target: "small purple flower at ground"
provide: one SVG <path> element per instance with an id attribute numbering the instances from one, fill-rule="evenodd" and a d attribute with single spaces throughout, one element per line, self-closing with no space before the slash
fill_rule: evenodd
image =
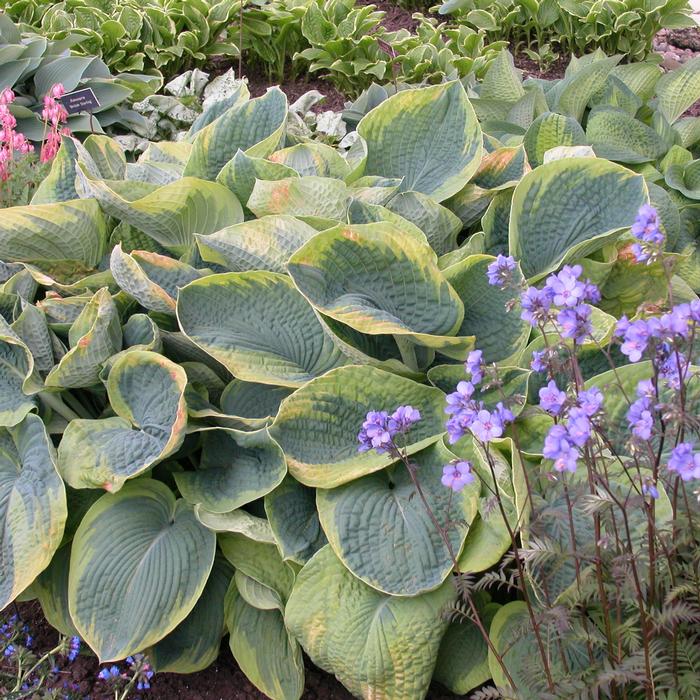
<path id="1" fill-rule="evenodd" d="M 14 646 L 12 644 L 8 644 L 5 648 L 3 653 L 5 657 L 9 657 L 13 655 L 14 654 L 16 650 Z"/>
<path id="2" fill-rule="evenodd" d="M 471 381 L 474 385 L 480 383 L 483 378 L 482 363 L 482 358 L 483 354 L 481 350 L 475 350 L 470 352 L 465 363 L 465 370 L 471 377 Z"/>
<path id="3" fill-rule="evenodd" d="M 552 415 L 559 416 L 567 398 L 566 393 L 558 388 L 554 380 L 550 380 L 547 386 L 539 389 L 540 407 Z"/>
<path id="4" fill-rule="evenodd" d="M 77 657 L 80 651 L 81 641 L 79 637 L 74 636 L 70 639 L 67 657 L 69 662 L 73 662 Z"/>
<path id="5" fill-rule="evenodd" d="M 409 405 L 398 407 L 391 416 L 389 422 L 389 430 L 392 436 L 398 433 L 402 434 L 408 431 L 416 423 L 421 420 L 421 415 L 418 409 L 416 409 Z"/>
<path id="6" fill-rule="evenodd" d="M 551 427 L 545 439 L 543 450 L 543 454 L 545 458 L 553 460 L 555 470 L 561 472 L 565 471 L 574 472 L 576 471 L 578 456 L 578 451 L 572 444 L 569 438 L 567 428 L 560 423 Z"/>
<path id="7" fill-rule="evenodd" d="M 498 415 L 492 413 L 485 409 L 478 410 L 476 418 L 471 426 L 472 433 L 482 442 L 487 443 L 494 439 L 501 437 L 503 433 L 503 424 Z"/>
<path id="8" fill-rule="evenodd" d="M 575 307 L 565 308 L 558 313 L 557 320 L 561 328 L 561 333 L 564 338 L 569 338 L 574 339 L 577 344 L 582 344 L 586 338 L 592 334 L 591 312 L 591 307 L 586 304 L 581 304 Z"/>
<path id="9" fill-rule="evenodd" d="M 650 481 L 645 481 L 642 487 L 642 493 L 646 496 L 648 496 L 655 500 L 659 498 L 659 492 L 656 486 Z"/>
<path id="10" fill-rule="evenodd" d="M 104 668 L 100 670 L 97 677 L 104 681 L 108 681 L 120 677 L 120 670 L 117 665 L 113 665 L 108 668 Z"/>
<path id="11" fill-rule="evenodd" d="M 588 390 L 583 390 L 579 392 L 577 399 L 577 404 L 589 418 L 593 416 L 600 410 L 603 403 L 603 394 L 596 386 Z"/>
<path id="12" fill-rule="evenodd" d="M 547 366 L 545 361 L 546 355 L 546 351 L 538 351 L 533 351 L 530 366 L 531 369 L 536 372 L 541 372 L 545 370 Z"/>
<path id="13" fill-rule="evenodd" d="M 358 435 L 358 440 L 360 444 L 358 451 L 365 452 L 374 449 L 381 453 L 386 452 L 391 442 L 391 436 L 389 432 L 388 425 L 389 418 L 387 411 L 371 411 L 367 413 L 366 418 Z"/>
<path id="14" fill-rule="evenodd" d="M 511 256 L 506 256 L 499 254 L 494 262 L 489 265 L 487 269 L 487 276 L 490 285 L 505 288 L 512 280 L 513 276 L 512 274 L 516 267 L 515 259 Z"/>
<path id="15" fill-rule="evenodd" d="M 683 481 L 688 481 L 700 478 L 700 453 L 693 453 L 693 444 L 685 442 L 677 445 L 672 451 L 668 463 L 669 470 L 677 473 Z"/>
<path id="16" fill-rule="evenodd" d="M 467 485 L 471 483 L 476 479 L 472 471 L 472 466 L 471 462 L 464 460 L 444 465 L 441 483 L 456 492 L 460 491 Z"/>

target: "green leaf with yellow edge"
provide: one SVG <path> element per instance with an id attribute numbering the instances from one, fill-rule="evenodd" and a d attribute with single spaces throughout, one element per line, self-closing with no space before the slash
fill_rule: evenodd
<path id="1" fill-rule="evenodd" d="M 122 330 L 118 310 L 108 290 L 104 287 L 94 295 L 71 326 L 69 332 L 70 349 L 45 378 L 46 386 L 70 388 L 87 387 L 97 383 L 103 364 L 122 347 Z"/>
<path id="2" fill-rule="evenodd" d="M 0 606 L 5 607 L 30 585 L 49 564 L 61 542 L 67 517 L 66 493 L 64 485 L 56 469 L 55 450 L 40 418 L 30 414 L 14 427 L 0 429 L 0 556 L 3 572 L 0 582 Z"/>
<path id="3" fill-rule="evenodd" d="M 476 481 L 455 495 L 441 483 L 442 467 L 457 458 L 439 441 L 410 458 L 416 470 L 422 492 L 437 522 L 444 526 L 449 520 L 453 524 L 447 528 L 448 548 L 427 510 L 407 468 L 401 462 L 333 489 L 320 489 L 317 494 L 317 504 L 321 524 L 335 553 L 352 573 L 371 587 L 391 595 L 412 596 L 438 588 L 449 575 L 467 536 L 469 526 L 476 514 L 480 483 Z"/>
<path id="4" fill-rule="evenodd" d="M 357 132 L 367 143 L 367 159 L 364 174 L 402 179 L 401 191 L 418 191 L 440 202 L 455 194 L 464 187 L 479 166 L 482 152 L 482 133 L 474 111 L 460 82 L 452 81 L 440 85 L 400 91 L 370 111 L 358 124 Z"/>
<path id="5" fill-rule="evenodd" d="M 31 396 L 41 388 L 41 381 L 35 368 L 33 355 L 25 343 L 1 315 L 0 317 L 0 426 L 13 426 L 23 420 L 25 416 L 36 408 L 36 402 Z"/>
<path id="6" fill-rule="evenodd" d="M 335 555 L 329 545 L 314 555 L 299 573 L 295 587 L 286 607 L 285 618 L 288 628 L 310 657 L 314 664 L 335 675 L 351 693 L 358 697 L 390 700 L 420 700 L 426 695 L 434 669 L 441 640 L 447 626 L 441 615 L 443 608 L 454 601 L 456 594 L 453 584 L 448 581 L 434 591 L 414 597 L 387 596 L 369 587 L 350 573 Z"/>
<path id="7" fill-rule="evenodd" d="M 256 180 L 246 206 L 259 218 L 268 215 L 277 214 L 304 217 L 320 217 L 338 221 L 345 219 L 351 195 L 351 191 L 342 180 L 312 176 L 301 178 L 295 177 L 273 180 Z"/>
<path id="8" fill-rule="evenodd" d="M 59 469 L 65 481 L 75 488 L 103 488 L 109 491 L 118 491 L 127 479 L 137 476 L 154 464 L 175 452 L 183 441 L 187 418 L 184 395 L 187 379 L 184 369 L 162 356 L 151 352 L 133 350 L 122 355 L 113 365 L 107 381 L 107 394 L 115 416 L 101 419 L 76 419 L 69 423 L 58 449 Z"/>
<path id="9" fill-rule="evenodd" d="M 530 169 L 524 145 L 514 147 L 503 147 L 485 155 L 482 160 L 477 171 L 472 179 L 472 183 L 478 187 L 490 191 L 505 189 L 515 186 Z"/>
<path id="10" fill-rule="evenodd" d="M 344 179 L 351 173 L 351 167 L 336 149 L 322 143 L 310 142 L 295 145 L 275 152 L 268 156 L 268 160 L 274 163 L 282 165 L 292 169 L 301 176 L 314 176 Z"/>
<path id="11" fill-rule="evenodd" d="M 254 157 L 266 157 L 277 149 L 284 139 L 284 131 L 287 115 L 287 100 L 285 94 L 277 87 L 269 89 L 265 95 L 242 103 L 236 103 L 215 120 L 199 131 L 195 136 L 190 156 L 185 167 L 184 175 L 197 177 L 209 180 L 215 180 L 221 170 L 235 155 L 239 149 Z"/>
<path id="12" fill-rule="evenodd" d="M 286 274 L 286 265 L 289 258 L 295 251 L 316 235 L 317 230 L 302 221 L 291 216 L 281 215 L 270 215 L 231 226 L 206 236 L 196 236 L 197 245 L 203 261 L 217 264 L 237 273 L 250 270 L 267 270 Z"/>
<path id="13" fill-rule="evenodd" d="M 340 352 L 324 332 L 314 312 L 286 275 L 259 270 L 250 272 L 217 274 L 195 281 L 180 290 L 177 306 L 178 321 L 183 332 L 198 346 L 225 366 L 237 377 L 247 381 L 295 387 L 346 362 Z"/>
<path id="14" fill-rule="evenodd" d="M 672 125 L 680 116 L 700 98 L 700 56 L 687 62 L 676 70 L 669 71 L 660 77 L 656 85 L 656 92 L 658 103 L 658 107 L 661 112 Z"/>
<path id="15" fill-rule="evenodd" d="M 571 117 L 550 112 L 546 112 L 535 119 L 528 129 L 524 137 L 523 142 L 530 165 L 535 168 L 543 164 L 544 160 L 544 154 L 550 149 L 561 146 L 578 146 L 587 144 L 585 132 L 577 121 Z"/>
<path id="16" fill-rule="evenodd" d="M 80 199 L 46 204 L 11 207 L 3 209 L 0 225 L 0 259 L 6 262 L 33 262 L 40 265 L 43 261 L 65 260 L 82 264 L 89 268 L 95 268 L 104 254 L 108 232 L 107 221 L 98 204 L 94 200 Z"/>
<path id="17" fill-rule="evenodd" d="M 215 534 L 198 522 L 191 507 L 182 500 L 177 500 L 165 484 L 151 479 L 141 479 L 125 485 L 119 493 L 103 495 L 88 511 L 75 534 L 71 553 L 69 583 L 69 606 L 71 616 L 80 635 L 99 657 L 100 662 L 120 660 L 157 642 L 172 632 L 190 614 L 203 592 L 214 562 L 216 542 Z"/>
<path id="18" fill-rule="evenodd" d="M 115 140 L 105 135 L 99 134 L 92 134 L 87 137 L 83 143 L 84 149 L 88 152 L 100 174 L 105 179 L 117 180 L 125 178 L 127 170 L 127 164 L 123 149 Z"/>
<path id="19" fill-rule="evenodd" d="M 411 455 L 437 441 L 445 432 L 444 395 L 440 390 L 370 366 L 365 365 L 339 368 L 309 382 L 283 401 L 270 432 L 284 452 L 291 475 L 303 484 L 325 488 L 333 488 L 386 467 L 396 461 L 391 455 L 372 452 L 359 453 L 357 435 L 368 412 L 386 410 L 391 412 L 401 405 L 411 405 L 420 409 L 422 418 L 406 436 L 405 450 Z"/>
<path id="20" fill-rule="evenodd" d="M 509 235 L 510 254 L 519 260 L 524 276 L 529 279 L 538 279 L 573 257 L 584 257 L 617 237 L 634 222 L 638 209 L 648 199 L 647 187 L 642 177 L 619 165 L 598 158 L 566 158 L 540 166 L 524 177 L 515 189 L 512 204 Z"/>
<path id="21" fill-rule="evenodd" d="M 68 608 L 68 585 L 71 544 L 67 543 L 60 547 L 53 556 L 49 565 L 35 580 L 32 587 L 40 603 L 43 614 L 50 625 L 65 636 L 79 636 L 70 616 Z"/>

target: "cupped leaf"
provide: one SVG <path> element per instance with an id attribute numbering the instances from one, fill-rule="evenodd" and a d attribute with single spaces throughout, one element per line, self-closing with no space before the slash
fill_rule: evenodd
<path id="1" fill-rule="evenodd" d="M 440 642 L 447 626 L 441 615 L 442 608 L 454 600 L 456 590 L 448 581 L 435 591 L 410 598 L 388 596 L 373 589 L 354 577 L 337 558 L 330 546 L 325 546 L 302 568 L 284 614 L 287 626 L 316 665 L 333 674 L 356 696 L 366 698 L 390 698 L 394 700 L 417 700 L 425 697 L 436 661 Z"/>
<path id="2" fill-rule="evenodd" d="M 586 135 L 579 123 L 574 118 L 550 112 L 546 112 L 538 117 L 530 126 L 524 137 L 523 141 L 529 163 L 534 168 L 543 164 L 545 153 L 550 149 L 561 146 L 575 146 L 586 145 Z"/>
<path id="3" fill-rule="evenodd" d="M 301 176 L 314 176 L 344 179 L 350 174 L 351 168 L 347 161 L 343 158 L 337 150 L 325 144 L 314 142 L 308 142 L 295 145 L 275 152 L 268 157 L 269 161 L 289 167 Z"/>
<path id="4" fill-rule="evenodd" d="M 205 669 L 214 662 L 219 654 L 222 636 L 225 630 L 224 609 L 224 600 L 233 575 L 233 568 L 223 556 L 217 554 L 210 574 L 201 596 L 190 613 L 172 632 L 148 649 L 147 654 L 149 660 L 157 672 L 192 673 Z"/>
<path id="5" fill-rule="evenodd" d="M 284 137 L 284 130 L 287 114 L 287 100 L 285 94 L 275 86 L 262 96 L 243 103 L 236 103 L 210 124 L 196 133 L 190 156 L 184 171 L 184 176 L 192 176 L 214 181 L 224 165 L 233 158 L 239 149 L 254 157 L 266 157 L 278 148 Z"/>
<path id="6" fill-rule="evenodd" d="M 408 335 L 454 335 L 463 317 L 463 305 L 438 268 L 436 255 L 429 246 L 405 235 L 396 225 L 383 222 L 363 225 L 341 225 L 320 233 L 291 257 L 288 266 L 289 272 L 298 288 L 314 306 L 325 314 L 364 333 Z"/>
<path id="7" fill-rule="evenodd" d="M 137 300 L 140 305 L 149 310 L 163 313 L 174 314 L 178 289 L 203 275 L 189 265 L 169 257 L 146 251 L 135 250 L 130 253 L 124 252 L 120 244 L 113 248 L 110 258 L 110 268 L 115 280 L 121 289 Z"/>
<path id="8" fill-rule="evenodd" d="M 250 270 L 267 270 L 275 272 L 285 273 L 288 259 L 298 249 L 316 235 L 317 230 L 302 221 L 291 216 L 270 215 L 228 227 L 207 236 L 197 236 L 197 245 L 201 256 L 204 261 L 217 264 L 237 273 Z"/>
<path id="9" fill-rule="evenodd" d="M 167 486 L 152 479 L 142 479 L 126 485 L 118 494 L 105 494 L 90 508 L 77 530 L 72 547 L 69 582 L 69 604 L 71 616 L 81 636 L 98 656 L 101 662 L 122 659 L 157 642 L 173 631 L 189 614 L 202 594 L 214 562 L 216 535 L 198 522 L 190 506 L 181 500 L 177 501 Z"/>
<path id="10" fill-rule="evenodd" d="M 368 412 L 383 410 L 393 411 L 396 407 L 408 404 L 420 409 L 422 420 L 407 434 L 405 448 L 410 455 L 437 441 L 444 432 L 444 394 L 439 390 L 369 366 L 349 366 L 334 370 L 323 376 L 311 381 L 283 401 L 270 433 L 283 449 L 291 475 L 303 484 L 325 488 L 332 488 L 383 468 L 396 461 L 391 455 L 372 452 L 358 453 L 357 435 Z"/>
<path id="11" fill-rule="evenodd" d="M 229 369 L 235 376 L 248 381 L 287 386 L 299 386 L 343 363 L 342 355 L 326 335 L 312 310 L 287 276 L 275 272 L 255 271 L 213 275 L 191 283 L 180 291 L 177 307 L 178 320 L 183 331 L 191 340 Z"/>
<path id="12" fill-rule="evenodd" d="M 656 91 L 659 109 L 670 123 L 674 122 L 690 107 L 700 98 L 700 58 L 696 57 L 675 70 L 669 71 L 660 77 L 656 85 Z"/>
<path id="13" fill-rule="evenodd" d="M 107 222 L 97 203 L 93 200 L 73 200 L 56 203 L 4 208 L 0 224 L 0 259 L 6 261 L 35 262 L 64 260 L 79 263 L 89 268 L 95 268 L 104 254 L 107 237 Z"/>
<path id="14" fill-rule="evenodd" d="M 621 233 L 624 228 L 631 226 L 641 205 L 647 199 L 647 188 L 642 177 L 616 164 L 596 158 L 568 158 L 543 165 L 526 175 L 516 188 L 513 196 L 509 235 L 510 251 L 520 262 L 523 273 L 527 278 L 539 278 L 574 256 L 581 257 L 594 251 Z"/>
<path id="15" fill-rule="evenodd" d="M 326 178 L 314 176 L 309 176 L 302 178 L 296 177 L 273 180 L 256 180 L 246 206 L 259 218 L 267 215 L 282 214 L 301 217 L 319 217 L 338 221 L 345 219 L 351 193 L 343 181 L 332 178 Z"/>
<path id="16" fill-rule="evenodd" d="M 402 178 L 401 190 L 423 192 L 439 202 L 460 191 L 478 168 L 482 150 L 482 135 L 476 116 L 459 80 L 425 88 L 403 90 L 383 102 L 368 113 L 358 124 L 357 131 L 367 144 L 367 156 L 365 175 L 378 175 L 391 178 Z"/>
<path id="17" fill-rule="evenodd" d="M 22 422 L 11 428 L 0 428 L 0 556 L 3 572 L 0 578 L 0 606 L 5 607 L 27 588 L 48 565 L 61 542 L 67 517 L 66 491 L 56 468 L 54 448 L 39 416 L 27 415 Z"/>
<path id="18" fill-rule="evenodd" d="M 101 487 L 109 491 L 119 491 L 125 480 L 137 475 L 177 450 L 183 440 L 187 417 L 184 395 L 187 379 L 185 370 L 157 353 L 135 350 L 123 354 L 113 365 L 107 381 L 107 394 L 116 416 L 97 420 L 77 419 L 69 423 L 59 447 L 59 470 L 65 481 L 75 488 Z"/>
<path id="19" fill-rule="evenodd" d="M 174 479 L 184 499 L 195 505 L 200 505 L 209 512 L 224 513 L 234 510 L 263 496 L 273 490 L 282 480 L 287 472 L 283 453 L 279 447 L 270 437 L 266 429 L 250 432 L 237 431 L 232 429 L 219 428 L 202 430 L 203 446 L 197 471 L 185 471 L 174 473 Z"/>
<path id="20" fill-rule="evenodd" d="M 17 424 L 30 412 L 36 408 L 36 401 L 30 396 L 41 388 L 41 380 L 35 371 L 33 355 L 25 343 L 1 315 L 0 317 L 0 426 L 12 426 Z"/>
<path id="21" fill-rule="evenodd" d="M 229 383 L 222 393 L 220 403 L 222 412 L 230 417 L 234 417 L 241 422 L 243 428 L 252 429 L 262 427 L 272 419 L 277 414 L 281 401 L 293 392 L 291 388 L 241 381 L 243 380 L 236 379 Z"/>
<path id="22" fill-rule="evenodd" d="M 392 595 L 412 596 L 435 589 L 448 577 L 467 536 L 469 526 L 475 515 L 480 484 L 476 482 L 455 495 L 441 483 L 442 467 L 456 457 L 439 442 L 414 455 L 412 460 L 422 492 L 421 496 L 408 470 L 400 463 L 332 489 L 318 490 L 317 501 L 320 521 L 335 553 L 352 573 L 373 588 Z M 435 519 L 443 525 L 450 520 L 454 524 L 446 529 L 450 547 L 444 542 L 421 498 L 426 499 Z"/>

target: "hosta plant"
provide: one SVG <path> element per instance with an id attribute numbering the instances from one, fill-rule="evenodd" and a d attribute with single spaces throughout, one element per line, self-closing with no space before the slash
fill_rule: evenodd
<path id="1" fill-rule="evenodd" d="M 521 659 L 532 660 L 529 636 L 508 656 L 528 601 L 542 637 L 553 629 L 542 618 L 539 562 L 529 552 L 547 536 L 559 550 L 567 546 L 529 492 L 552 470 L 541 449 L 553 420 L 537 406 L 542 376 L 530 368 L 532 352 L 555 344 L 559 318 L 532 325 L 514 288 L 541 288 L 557 270 L 566 288 L 589 278 L 585 342 L 579 343 L 583 381 L 607 387 L 606 354 L 619 316 L 659 316 L 669 305 L 697 302 L 694 200 L 673 190 L 647 166 L 636 171 L 565 140 L 607 85 L 618 86 L 608 74 L 586 89 L 563 84 L 549 114 L 559 128 L 537 126 L 534 149 L 495 135 L 506 130 L 477 116 L 488 100 L 525 90 L 501 65 L 471 101 L 460 80 L 396 93 L 363 116 L 348 150 L 304 139 L 288 128 L 288 104 L 277 88 L 254 100 L 242 89 L 203 113 L 183 141 L 154 143 L 133 163 L 107 136 L 91 135 L 83 143 L 67 138 L 30 206 L 5 209 L 0 220 L 0 358 L 0 466 L 6 471 L 1 499 L 2 603 L 37 597 L 50 623 L 65 635 L 80 637 L 109 668 L 135 653 L 145 653 L 156 671 L 194 672 L 211 664 L 227 631 L 232 654 L 253 683 L 273 700 L 299 699 L 304 687 L 304 652 L 360 698 L 423 699 L 433 677 L 462 694 L 492 679 L 503 688 L 524 678 Z M 481 420 L 486 451 L 465 432 L 456 442 L 452 417 L 467 360 Z M 663 235 L 647 265 L 634 263 L 638 211 L 655 202 Z M 401 452 L 384 448 L 371 421 L 357 442 L 368 412 L 376 412 Z M 672 114 L 682 107 L 689 85 L 685 78 L 658 100 Z M 497 253 L 507 253 L 511 287 L 490 284 Z M 570 558 L 552 574 L 552 592 L 571 591 Z M 496 578 L 516 602 L 475 588 Z M 679 559 L 689 556 L 679 543 L 689 532 L 678 516 Z M 622 414 L 621 396 L 611 391 L 615 419 Z M 639 640 L 633 621 L 625 653 Z M 523 568 L 538 588 L 521 585 Z M 677 616 L 679 640 L 687 622 Z M 578 271 L 569 286 L 565 270 Z M 591 537 L 580 548 L 589 557 Z"/>

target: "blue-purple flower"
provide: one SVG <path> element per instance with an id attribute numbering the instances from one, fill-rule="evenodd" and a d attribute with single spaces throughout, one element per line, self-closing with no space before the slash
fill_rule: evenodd
<path id="1" fill-rule="evenodd" d="M 538 351 L 536 350 L 532 352 L 532 356 L 530 366 L 531 369 L 536 372 L 540 372 L 545 371 L 547 367 L 546 360 L 546 351 Z"/>
<path id="2" fill-rule="evenodd" d="M 485 409 L 478 410 L 478 412 L 470 428 L 475 437 L 482 442 L 486 443 L 503 435 L 504 425 L 499 415 L 495 412 L 491 412 Z"/>
<path id="3" fill-rule="evenodd" d="M 659 498 L 659 492 L 655 484 L 649 480 L 645 480 L 642 486 L 642 492 L 644 495 L 656 500 Z"/>
<path id="4" fill-rule="evenodd" d="M 566 393 L 558 388 L 554 380 L 550 380 L 547 385 L 539 390 L 540 406 L 541 408 L 552 415 L 559 416 L 567 398 Z"/>
<path id="5" fill-rule="evenodd" d="M 483 373 L 482 360 L 483 354 L 481 350 L 475 350 L 470 352 L 465 363 L 465 370 L 471 377 L 471 382 L 476 385 L 480 383 L 483 378 Z"/>
<path id="6" fill-rule="evenodd" d="M 672 451 L 668 463 L 669 471 L 676 472 L 684 482 L 700 478 L 700 453 L 694 452 L 694 447 L 693 443 L 683 442 L 677 445 Z"/>
<path id="7" fill-rule="evenodd" d="M 579 265 L 571 266 L 565 265 L 559 273 L 550 275 L 547 279 L 544 289 L 552 299 L 552 303 L 558 307 L 573 307 L 586 300 L 587 287 L 587 283 L 579 281 L 579 278 L 582 273 L 582 267 Z"/>
<path id="8" fill-rule="evenodd" d="M 653 262 L 661 251 L 665 238 L 663 233 L 660 228 L 660 224 L 657 210 L 652 206 L 648 204 L 644 204 L 640 208 L 634 223 L 631 228 L 631 232 L 638 240 L 631 248 L 637 262 Z"/>
<path id="9" fill-rule="evenodd" d="M 405 433 L 416 423 L 420 421 L 421 417 L 420 411 L 408 405 L 398 407 L 390 417 L 389 422 L 389 431 L 393 439 L 396 434 L 401 434 Z"/>
<path id="10" fill-rule="evenodd" d="M 108 668 L 104 668 L 100 670 L 97 676 L 100 680 L 109 681 L 117 678 L 121 676 L 120 670 L 117 665 L 113 665 Z"/>
<path id="11" fill-rule="evenodd" d="M 530 287 L 522 293 L 520 297 L 521 309 L 521 318 L 534 326 L 549 320 L 549 313 L 552 303 L 549 293 L 545 290 L 540 290 L 535 287 Z"/>
<path id="12" fill-rule="evenodd" d="M 79 637 L 75 636 L 70 638 L 68 650 L 67 657 L 70 662 L 74 661 L 77 657 L 79 653 L 81 645 L 81 641 Z"/>
<path id="13" fill-rule="evenodd" d="M 582 409 L 585 414 L 589 417 L 594 416 L 600 409 L 603 403 L 603 393 L 596 387 L 586 390 L 581 390 L 578 394 L 576 403 L 578 407 Z"/>
<path id="14" fill-rule="evenodd" d="M 543 454 L 545 458 L 553 460 L 554 464 L 554 469 L 559 472 L 568 471 L 572 473 L 576 471 L 577 463 L 579 455 L 577 450 L 572 443 L 569 437 L 567 429 L 564 425 L 556 424 L 551 427 L 545 439 L 543 450 Z"/>
<path id="15" fill-rule="evenodd" d="M 511 256 L 506 256 L 499 254 L 494 262 L 489 265 L 487 269 L 487 276 L 490 285 L 505 288 L 512 282 L 513 274 L 512 274 L 516 267 L 516 260 Z"/>
<path id="16" fill-rule="evenodd" d="M 565 308 L 560 311 L 557 316 L 557 321 L 561 328 L 561 333 L 562 337 L 572 339 L 578 344 L 582 344 L 587 337 L 591 336 L 592 332 L 592 326 L 591 317 L 592 313 L 590 305 L 584 304 L 579 304 L 578 306 Z"/>
<path id="17" fill-rule="evenodd" d="M 472 471 L 472 462 L 465 460 L 444 465 L 441 480 L 442 484 L 456 492 L 460 491 L 467 485 L 471 483 L 476 479 Z"/>
<path id="18" fill-rule="evenodd" d="M 410 430 L 413 425 L 421 419 L 420 411 L 409 405 L 399 407 L 389 416 L 388 411 L 371 411 L 366 414 L 366 418 L 358 435 L 359 446 L 357 451 L 362 452 L 374 450 L 379 454 L 385 453 L 394 447 L 394 438 L 400 434 L 404 434 Z"/>

